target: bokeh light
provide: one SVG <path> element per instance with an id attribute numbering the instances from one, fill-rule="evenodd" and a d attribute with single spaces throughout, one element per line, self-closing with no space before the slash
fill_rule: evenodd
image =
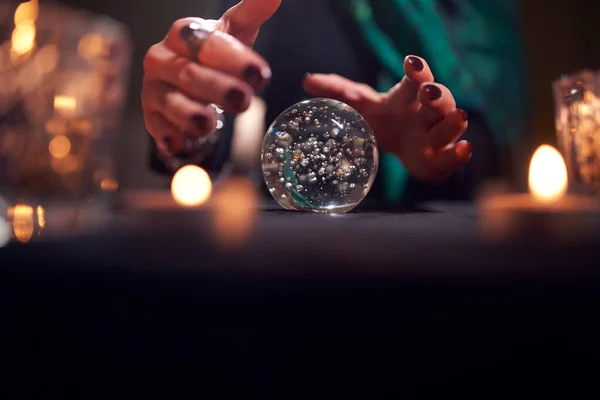
<path id="1" fill-rule="evenodd" d="M 78 47 L 78 53 L 83 57 L 89 61 L 93 61 L 94 59 L 108 55 L 109 49 L 108 44 L 104 38 L 97 34 L 90 33 L 83 36 L 79 42 Z"/>
<path id="2" fill-rule="evenodd" d="M 56 136 L 62 135 L 66 135 L 68 133 L 69 125 L 68 121 L 64 119 L 57 118 L 53 118 L 48 120 L 45 124 L 45 129 L 48 134 Z"/>
<path id="3" fill-rule="evenodd" d="M 29 52 L 33 49 L 35 43 L 36 33 L 36 29 L 35 24 L 31 21 L 24 21 L 16 26 L 13 32 L 12 39 L 12 50 L 16 53 L 20 55 L 25 54 Z"/>
<path id="4" fill-rule="evenodd" d="M 70 154 L 62 158 L 53 158 L 51 161 L 51 165 L 54 170 L 58 173 L 62 175 L 67 175 L 75 172 L 79 170 L 81 166 L 81 162 L 75 155 Z"/>
<path id="5" fill-rule="evenodd" d="M 119 186 L 118 182 L 113 179 L 109 178 L 105 178 L 101 180 L 100 185 L 102 190 L 108 192 L 113 192 L 117 190 L 118 190 Z"/>
<path id="6" fill-rule="evenodd" d="M 39 11 L 39 7 L 38 0 L 31 0 L 20 4 L 15 11 L 14 20 L 15 25 L 19 25 L 26 22 L 34 22 L 38 17 Z"/>
<path id="7" fill-rule="evenodd" d="M 61 135 L 62 136 L 57 136 L 52 139 L 49 144 L 49 151 L 52 157 L 57 158 L 63 158 L 69 155 L 71 148 L 71 143 L 68 137 Z"/>
<path id="8" fill-rule="evenodd" d="M 246 244 L 251 236 L 255 223 L 258 209 L 259 197 L 254 184 L 246 179 L 240 178 L 233 178 L 223 183 L 215 192 L 212 203 L 212 230 L 215 240 L 220 247 L 230 250 L 239 248 Z"/>
<path id="9" fill-rule="evenodd" d="M 59 57 L 59 51 L 57 46 L 52 44 L 48 44 L 37 51 L 33 60 L 34 66 L 38 73 L 43 74 L 47 74 L 55 70 L 58 63 Z"/>
<path id="10" fill-rule="evenodd" d="M 45 212 L 44 208 L 42 206 L 38 206 L 36 210 L 37 214 L 37 216 L 38 224 L 41 229 L 45 228 L 46 223 Z"/>
<path id="11" fill-rule="evenodd" d="M 70 111 L 75 110 L 77 105 L 77 101 L 74 97 L 68 96 L 56 96 L 54 100 L 54 106 L 55 110 L 59 110 Z"/>
<path id="12" fill-rule="evenodd" d="M 205 203 L 210 197 L 212 190 L 212 183 L 210 177 L 207 172 L 198 166 L 189 165 L 183 167 L 174 175 L 171 186 L 172 197 L 181 205 L 189 207 L 199 206 Z"/>

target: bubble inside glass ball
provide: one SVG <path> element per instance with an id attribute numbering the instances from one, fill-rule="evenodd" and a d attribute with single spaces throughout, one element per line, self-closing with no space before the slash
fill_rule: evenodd
<path id="1" fill-rule="evenodd" d="M 270 126 L 264 138 L 261 151 L 261 160 L 263 177 L 270 192 L 277 202 L 286 209 L 292 210 L 331 213 L 346 213 L 355 208 L 367 195 L 375 179 L 379 161 L 378 148 L 372 129 L 358 112 L 344 103 L 329 99 L 311 99 L 297 104 L 284 111 Z"/>

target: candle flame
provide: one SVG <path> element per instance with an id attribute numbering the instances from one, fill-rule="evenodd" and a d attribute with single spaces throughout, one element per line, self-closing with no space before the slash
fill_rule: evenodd
<path id="1" fill-rule="evenodd" d="M 20 242 L 25 243 L 29 242 L 33 236 L 35 228 L 34 221 L 34 210 L 31 206 L 23 204 L 17 204 L 13 209 L 11 214 L 13 218 L 12 225 L 13 231 L 15 236 Z"/>
<path id="2" fill-rule="evenodd" d="M 531 160 L 529 171 L 529 188 L 531 193 L 539 200 L 546 202 L 550 202 L 561 198 L 564 194 L 568 186 L 568 182 L 566 166 L 564 160 L 559 152 L 551 146 L 547 145 L 542 145 L 535 152 Z"/>
<path id="3" fill-rule="evenodd" d="M 171 192 L 174 199 L 180 204 L 184 206 L 192 207 L 204 204 L 210 196 L 212 191 L 212 183 L 210 178 L 206 171 L 199 167 L 191 165 L 180 168 L 173 178 L 171 186 Z"/>

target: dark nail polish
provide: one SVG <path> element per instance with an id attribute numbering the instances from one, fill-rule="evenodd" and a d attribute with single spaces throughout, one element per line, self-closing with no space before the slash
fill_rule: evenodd
<path id="1" fill-rule="evenodd" d="M 244 70 L 243 75 L 244 79 L 250 84 L 254 86 L 260 86 L 262 83 L 270 78 L 270 74 L 267 73 L 266 70 L 262 70 L 255 66 L 249 66 Z"/>
<path id="2" fill-rule="evenodd" d="M 205 115 L 199 114 L 194 116 L 193 115 L 192 120 L 193 124 L 197 127 L 197 129 L 203 132 L 207 130 L 208 123 L 208 119 Z"/>
<path id="3" fill-rule="evenodd" d="M 418 71 L 419 72 L 424 70 L 424 65 L 422 61 L 418 58 L 414 57 L 408 57 L 408 62 L 414 70 Z"/>
<path id="4" fill-rule="evenodd" d="M 226 101 L 229 106 L 234 109 L 241 109 L 243 106 L 245 102 L 246 98 L 246 96 L 244 92 L 238 89 L 232 89 L 226 94 L 225 99 Z"/>
<path id="5" fill-rule="evenodd" d="M 434 85 L 426 85 L 424 89 L 430 100 L 430 101 L 434 101 L 439 99 L 442 95 L 442 92 L 440 88 Z"/>
<path id="6" fill-rule="evenodd" d="M 463 119 L 465 122 L 468 121 L 468 116 L 467 112 L 466 112 L 463 110 L 462 109 L 458 109 L 458 111 L 461 115 Z"/>

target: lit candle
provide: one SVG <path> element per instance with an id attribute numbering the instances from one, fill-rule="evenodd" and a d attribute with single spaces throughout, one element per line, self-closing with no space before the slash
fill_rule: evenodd
<path id="1" fill-rule="evenodd" d="M 177 210 L 198 209 L 203 208 L 210 199 L 213 189 L 213 184 L 209 175 L 205 170 L 197 166 L 191 165 L 186 165 L 178 170 L 172 178 L 170 191 L 160 190 L 141 190 L 123 193 L 121 197 L 124 206 L 129 209 L 136 210 L 161 210 L 170 211 Z"/>
<path id="2" fill-rule="evenodd" d="M 524 241 L 567 240 L 580 240 L 600 231 L 600 201 L 596 198 L 571 194 L 567 194 L 568 178 L 565 162 L 559 152 L 551 146 L 543 145 L 538 148 L 531 160 L 529 171 L 529 194 L 492 193 L 481 198 L 479 204 L 482 226 L 486 237 L 495 241 Z"/>

